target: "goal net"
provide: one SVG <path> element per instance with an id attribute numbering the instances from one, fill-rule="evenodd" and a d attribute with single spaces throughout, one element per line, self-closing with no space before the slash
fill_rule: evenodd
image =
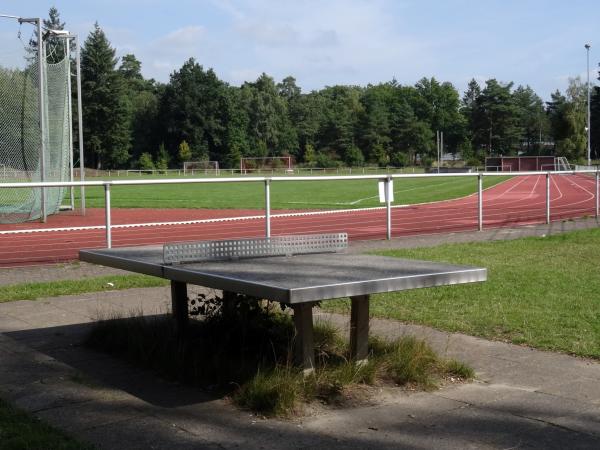
<path id="1" fill-rule="evenodd" d="M 51 63 L 46 57 L 48 41 L 42 40 L 42 57 L 40 62 L 38 49 L 29 46 L 29 38 L 37 40 L 36 27 L 30 23 L 19 24 L 16 20 L 0 19 L 0 35 L 5 43 L 0 51 L 0 168 L 1 182 L 68 181 L 70 177 L 71 123 L 70 90 L 70 63 L 66 44 L 61 55 L 57 55 L 55 51 L 58 47 L 53 44 Z M 0 223 L 14 223 L 37 219 L 46 214 L 58 213 L 66 188 L 18 188 L 12 189 L 0 187 Z"/>
<path id="2" fill-rule="evenodd" d="M 240 169 L 241 173 L 255 172 L 259 172 L 263 170 L 276 171 L 282 171 L 291 172 L 293 169 L 293 162 L 291 156 L 278 156 L 274 157 L 242 157 L 240 160 Z"/>
<path id="3" fill-rule="evenodd" d="M 219 175 L 219 161 L 214 161 L 206 160 L 204 161 L 187 161 L 183 163 L 183 167 L 184 175 L 192 175 L 200 173 L 209 174 Z"/>

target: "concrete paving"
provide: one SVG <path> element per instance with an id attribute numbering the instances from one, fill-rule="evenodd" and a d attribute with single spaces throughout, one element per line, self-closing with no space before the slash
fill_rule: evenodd
<path id="1" fill-rule="evenodd" d="M 275 449 L 290 448 L 356 449 L 371 448 L 450 449 L 567 448 L 600 449 L 600 363 L 593 361 L 455 334 L 444 333 L 425 327 L 407 325 L 394 321 L 372 319 L 372 332 L 391 337 L 409 334 L 427 339 L 441 354 L 468 362 L 476 370 L 477 376 L 473 383 L 450 385 L 433 392 L 413 392 L 397 389 L 382 389 L 368 405 L 343 409 L 324 410 L 317 408 L 308 416 L 288 421 L 261 418 L 235 408 L 225 398 L 216 398 L 209 393 L 163 381 L 150 373 L 108 356 L 85 349 L 81 343 L 92 322 L 113 314 L 125 315 L 130 313 L 163 314 L 170 308 L 170 293 L 167 287 L 103 292 L 0 304 L 0 397 L 7 400 L 81 439 L 105 449 L 168 448 L 220 449 L 239 448 Z M 599 226 L 595 218 L 524 227 L 493 229 L 478 233 L 456 233 L 353 243 L 350 251 L 361 252 L 387 248 L 429 246 L 452 242 L 486 241 L 552 234 Z M 83 263 L 0 269 L 0 285 L 125 274 L 121 271 Z M 322 314 L 316 317 L 334 322 L 341 328 L 347 327 L 348 317 Z"/>
<path id="2" fill-rule="evenodd" d="M 289 421 L 261 418 L 233 407 L 227 399 L 215 397 L 206 392 L 161 380 L 151 373 L 81 346 L 81 342 L 93 321 L 114 313 L 164 314 L 168 309 L 170 294 L 166 287 L 112 292 L 103 292 L 0 304 L 0 397 L 7 400 L 81 439 L 107 449 L 167 448 L 222 449 L 280 449 L 284 448 L 361 449 L 367 448 L 454 449 L 460 448 L 495 449 L 520 448 L 561 449 L 600 449 L 600 363 L 593 361 L 455 334 L 444 333 L 425 327 L 405 325 L 395 321 L 372 319 L 372 328 L 375 333 L 391 337 L 409 334 L 425 338 L 443 355 L 467 361 L 476 370 L 477 378 L 473 383 L 450 385 L 434 392 L 412 392 L 399 389 L 384 389 L 366 406 L 326 410 L 318 408 L 307 416 Z M 348 316 L 319 314 L 318 318 L 332 321 L 342 328 L 347 326 Z"/>

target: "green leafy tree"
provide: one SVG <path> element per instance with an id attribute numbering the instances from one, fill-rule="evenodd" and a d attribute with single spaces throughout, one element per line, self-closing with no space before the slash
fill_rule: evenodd
<path id="1" fill-rule="evenodd" d="M 590 108 L 591 110 L 591 148 L 592 158 L 596 160 L 600 160 L 600 87 L 595 86 L 592 91 Z"/>
<path id="2" fill-rule="evenodd" d="M 170 158 L 170 156 L 164 144 L 165 143 L 161 143 L 158 150 L 156 161 L 156 168 L 160 170 L 167 170 L 169 166 Z"/>
<path id="3" fill-rule="evenodd" d="M 520 143 L 520 150 L 528 154 L 540 154 L 543 137 L 547 134 L 548 126 L 548 122 L 542 99 L 528 86 L 519 86 L 513 93 L 514 101 L 517 109 L 519 126 L 521 130 Z"/>
<path id="4" fill-rule="evenodd" d="M 138 167 L 143 170 L 153 170 L 155 169 L 155 165 L 153 161 L 151 153 L 145 152 L 140 155 L 139 161 L 138 159 Z"/>
<path id="5" fill-rule="evenodd" d="M 476 147 L 486 147 L 488 156 L 494 154 L 503 155 L 515 153 L 519 145 L 519 138 L 522 132 L 518 122 L 518 110 L 511 92 L 513 83 L 503 84 L 494 79 L 486 80 L 486 86 L 477 98 L 473 116 L 472 129 L 473 141 Z"/>
<path id="6" fill-rule="evenodd" d="M 192 152 L 188 143 L 184 140 L 179 144 L 178 151 L 178 155 L 180 163 L 181 162 L 190 161 L 192 157 Z"/>
<path id="7" fill-rule="evenodd" d="M 304 161 L 306 165 L 314 167 L 316 162 L 316 153 L 314 148 L 313 145 L 307 143 L 305 146 L 305 149 L 303 157 Z"/>
<path id="8" fill-rule="evenodd" d="M 124 166 L 129 158 L 129 151 L 131 147 L 130 118 L 127 98 L 125 94 L 125 85 L 122 78 L 115 69 L 117 61 L 115 52 L 102 30 L 96 22 L 93 30 L 88 36 L 81 51 L 81 62 L 84 133 L 87 141 L 95 143 L 88 154 L 96 168 L 115 168 Z"/>
<path id="9" fill-rule="evenodd" d="M 587 133 L 586 129 L 587 121 L 587 87 L 578 77 L 569 80 L 569 85 L 566 91 L 566 95 L 565 100 L 558 109 L 559 118 L 557 120 L 560 124 L 559 130 L 563 133 L 555 135 L 556 155 L 567 157 L 569 160 L 583 162 L 586 160 L 587 148 Z"/>
<path id="10" fill-rule="evenodd" d="M 62 61 L 65 56 L 65 50 L 66 40 L 63 38 L 55 36 L 50 33 L 43 34 L 46 44 L 45 49 L 47 62 L 53 64 Z M 64 30 L 65 22 L 61 22 L 60 14 L 57 8 L 53 6 L 49 9 L 49 18 L 42 21 L 43 29 L 48 30 Z M 28 59 L 34 60 L 38 51 L 38 44 L 39 38 L 36 30 L 29 42 L 29 46 L 27 50 L 29 54 Z"/>
<path id="11" fill-rule="evenodd" d="M 165 88 L 161 100 L 160 115 L 163 125 L 164 140 L 169 148 L 176 148 L 182 140 L 186 140 L 192 149 L 194 159 L 216 159 L 212 156 L 222 155 L 225 151 L 227 139 L 227 125 L 226 121 L 228 110 L 227 85 L 219 79 L 212 69 L 206 70 L 191 57 L 178 71 L 172 73 L 169 84 Z"/>
<path id="12" fill-rule="evenodd" d="M 153 80 L 145 80 L 141 72 L 142 63 L 132 54 L 122 56 L 118 69 L 118 73 L 124 84 L 128 118 L 130 125 L 131 154 L 133 159 L 138 159 L 140 154 L 155 146 L 156 142 L 163 141 L 160 135 L 159 116 L 159 98 L 162 87 L 157 85 Z"/>

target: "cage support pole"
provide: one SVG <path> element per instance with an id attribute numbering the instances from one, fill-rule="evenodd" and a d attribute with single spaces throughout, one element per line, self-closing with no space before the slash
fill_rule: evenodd
<path id="1" fill-rule="evenodd" d="M 76 48 L 76 76 L 77 92 L 78 126 L 79 165 L 80 167 L 80 181 L 85 181 L 84 147 L 83 140 L 83 131 L 82 108 L 81 78 L 80 59 L 80 49 L 79 38 L 76 34 L 75 38 Z M 80 192 L 80 200 L 81 214 L 86 215 L 85 187 L 81 185 Z"/>
<path id="2" fill-rule="evenodd" d="M 68 101 L 67 105 L 68 109 L 68 115 L 70 119 L 69 128 L 69 181 L 74 181 L 74 164 L 73 131 L 72 108 L 71 74 L 70 51 L 70 38 L 65 38 L 66 47 L 65 51 L 68 65 L 67 88 L 67 93 Z M 70 187 L 70 209 L 75 210 L 75 200 L 74 187 Z"/>
<path id="3" fill-rule="evenodd" d="M 44 86 L 45 82 L 44 77 L 44 58 L 42 30 L 42 22 L 40 18 L 35 19 L 37 27 L 38 47 L 38 77 L 39 99 L 39 114 L 41 141 L 40 144 L 40 159 L 39 163 L 40 171 L 40 182 L 46 182 L 45 169 L 46 143 L 45 136 L 46 132 L 44 108 Z M 41 222 L 47 222 L 46 196 L 46 188 L 42 187 L 41 190 L 40 204 L 41 208 Z"/>

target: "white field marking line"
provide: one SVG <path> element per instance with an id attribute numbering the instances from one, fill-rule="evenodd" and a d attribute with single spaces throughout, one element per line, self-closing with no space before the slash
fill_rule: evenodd
<path id="1" fill-rule="evenodd" d="M 541 178 L 539 175 L 537 178 L 536 176 L 536 181 L 528 196 L 524 198 L 531 198 L 534 194 L 537 186 Z"/>
<path id="2" fill-rule="evenodd" d="M 304 202 L 298 201 L 284 202 L 284 204 L 304 204 L 327 205 L 355 205 L 364 201 L 378 198 L 378 195 L 376 195 L 363 198 L 357 200 L 349 202 L 332 202 L 324 203 Z M 418 186 L 413 188 L 394 190 L 394 194 L 398 194 L 417 190 L 422 189 L 426 189 L 432 186 Z M 440 183 L 433 186 L 436 187 L 454 183 L 456 181 L 462 181 L 459 177 L 455 180 Z"/>
<path id="3" fill-rule="evenodd" d="M 568 206 L 572 206 L 580 204 L 595 198 L 595 194 L 589 191 L 584 187 L 569 179 L 569 183 L 576 186 L 584 191 L 588 193 L 589 197 L 585 199 L 579 200 L 581 201 L 576 202 L 566 205 L 568 208 Z"/>
<path id="4" fill-rule="evenodd" d="M 503 208 L 512 205 L 521 203 L 525 199 L 523 198 L 513 199 L 509 199 L 505 201 L 498 202 L 503 196 L 519 185 L 528 180 L 531 176 L 525 176 L 520 180 L 512 186 L 505 191 L 500 193 L 494 200 L 488 199 L 487 201 L 484 197 L 484 204 L 487 203 L 494 202 L 491 207 L 489 204 L 488 207 L 498 208 L 502 207 Z"/>
<path id="5" fill-rule="evenodd" d="M 550 177 L 552 182 L 556 188 L 559 194 L 559 196 L 553 199 L 552 199 L 551 195 L 550 197 L 551 203 L 554 199 L 554 201 L 561 199 L 563 196 L 563 194 L 556 181 L 553 177 Z"/>

